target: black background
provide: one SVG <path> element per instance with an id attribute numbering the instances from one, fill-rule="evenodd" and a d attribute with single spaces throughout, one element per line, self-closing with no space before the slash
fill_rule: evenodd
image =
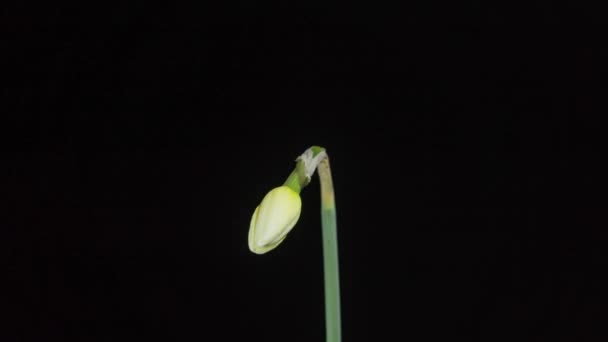
<path id="1" fill-rule="evenodd" d="M 248 252 L 246 237 L 252 212 L 266 192 L 285 181 L 296 157 L 312 144 L 326 147 L 332 161 L 337 200 L 343 304 L 344 341 L 431 341 L 453 339 L 488 341 L 582 341 L 603 339 L 606 320 L 605 207 L 599 185 L 603 128 L 587 119 L 603 105 L 601 80 L 606 50 L 592 39 L 561 25 L 570 21 L 569 12 L 589 23 L 597 20 L 592 12 L 532 2 L 525 8 L 464 4 L 414 3 L 403 9 L 388 8 L 387 21 L 376 10 L 357 5 L 332 8 L 278 4 L 261 6 L 243 4 L 227 10 L 201 6 L 111 5 L 87 8 L 23 6 L 4 13 L 5 118 L 2 189 L 3 303 L 2 341 L 230 340 L 267 341 L 321 341 L 324 336 L 318 180 L 304 190 L 302 219 L 279 248 L 261 257 Z M 511 21 L 536 24 L 535 29 L 497 25 Z"/>

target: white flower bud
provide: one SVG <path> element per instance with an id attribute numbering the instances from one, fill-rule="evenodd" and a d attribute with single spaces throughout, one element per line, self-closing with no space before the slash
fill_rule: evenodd
<path id="1" fill-rule="evenodd" d="M 298 193 L 286 186 L 280 186 L 270 191 L 264 198 L 261 203 L 256 209 L 251 220 L 248 238 L 249 247 L 252 252 L 258 254 L 263 254 L 273 249 L 279 245 L 294 226 L 298 220 L 301 212 L 301 199 Z"/>

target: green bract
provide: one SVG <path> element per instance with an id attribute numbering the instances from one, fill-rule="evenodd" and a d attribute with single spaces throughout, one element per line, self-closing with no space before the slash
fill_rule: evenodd
<path id="1" fill-rule="evenodd" d="M 251 219 L 248 239 L 249 249 L 254 253 L 259 254 L 263 254 L 275 248 L 284 240 L 286 236 L 298 221 L 301 211 L 301 199 L 298 193 L 286 186 L 280 186 L 270 191 L 264 198 L 261 203 L 256 209 Z"/>

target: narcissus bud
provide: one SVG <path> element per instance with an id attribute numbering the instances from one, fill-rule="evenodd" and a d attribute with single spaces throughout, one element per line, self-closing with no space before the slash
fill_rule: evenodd
<path id="1" fill-rule="evenodd" d="M 285 238 L 298 221 L 302 207 L 300 195 L 300 191 L 310 183 L 311 177 L 319 164 L 326 156 L 325 149 L 318 146 L 312 146 L 296 159 L 296 166 L 282 186 L 276 187 L 267 194 L 254 212 L 250 224 L 248 239 L 249 249 L 255 254 L 263 254 L 277 247 Z"/>
<path id="2" fill-rule="evenodd" d="M 298 221 L 301 211 L 301 199 L 298 193 L 287 186 L 283 185 L 272 190 L 265 196 L 261 203 L 256 209 L 251 220 L 248 239 L 249 249 L 254 253 L 259 254 L 263 254 L 275 248 L 284 240 L 286 236 Z"/>

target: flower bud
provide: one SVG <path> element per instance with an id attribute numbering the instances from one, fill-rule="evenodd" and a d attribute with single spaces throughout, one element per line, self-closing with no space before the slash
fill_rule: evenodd
<path id="1" fill-rule="evenodd" d="M 265 196 L 261 203 L 256 209 L 251 220 L 248 238 L 249 249 L 254 253 L 259 254 L 263 254 L 273 249 L 279 245 L 294 226 L 298 220 L 301 212 L 301 199 L 299 194 L 287 186 L 284 185 L 273 189 Z"/>

